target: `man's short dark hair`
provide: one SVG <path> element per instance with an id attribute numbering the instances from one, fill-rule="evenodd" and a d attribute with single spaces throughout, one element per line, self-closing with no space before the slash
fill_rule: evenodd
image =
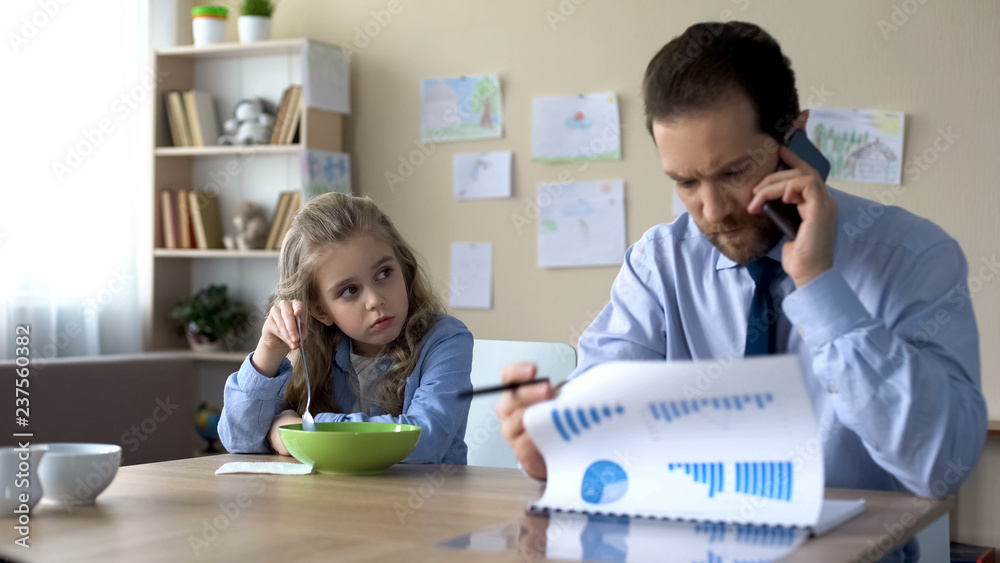
<path id="1" fill-rule="evenodd" d="M 670 121 L 694 112 L 710 108 L 735 92 L 743 92 L 757 112 L 758 129 L 781 143 L 794 118 L 799 114 L 798 96 L 789 59 L 783 55 L 777 42 L 760 27 L 750 23 L 733 21 L 724 23 L 714 22 L 694 24 L 662 48 L 648 64 L 643 84 L 647 128 L 651 135 L 653 121 Z"/>

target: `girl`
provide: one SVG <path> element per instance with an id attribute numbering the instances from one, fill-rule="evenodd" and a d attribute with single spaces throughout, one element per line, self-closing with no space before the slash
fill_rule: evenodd
<path id="1" fill-rule="evenodd" d="M 413 424 L 423 429 L 415 449 L 402 462 L 466 464 L 467 448 L 464 438 L 471 399 L 458 396 L 471 388 L 472 335 L 462 322 L 443 313 L 413 250 L 402 238 L 389 219 L 370 199 L 328 192 L 309 201 L 295 217 L 282 245 L 279 261 L 280 279 L 256 349 L 227 380 L 218 434 L 227 450 L 234 453 L 275 453 L 289 455 L 277 432 L 281 425 L 301 423 L 307 395 L 300 353 L 286 359 L 291 350 L 305 349 L 312 388 L 311 412 L 316 422 L 367 421 Z M 301 317 L 302 335 L 296 330 L 296 318 Z"/>

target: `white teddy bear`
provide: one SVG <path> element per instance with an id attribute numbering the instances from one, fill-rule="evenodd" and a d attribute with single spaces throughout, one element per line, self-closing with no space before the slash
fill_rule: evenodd
<path id="1" fill-rule="evenodd" d="M 261 249 L 265 248 L 270 229 L 270 224 L 266 210 L 262 207 L 246 200 L 239 206 L 234 214 L 233 223 L 235 230 L 235 236 L 226 235 L 223 242 L 226 248 L 232 250 L 240 250 Z"/>
<path id="2" fill-rule="evenodd" d="M 226 120 L 223 127 L 225 134 L 219 138 L 219 144 L 225 145 L 246 144 L 269 144 L 275 117 L 268 110 L 265 101 L 259 98 L 250 98 L 239 101 L 234 110 L 234 117 Z"/>

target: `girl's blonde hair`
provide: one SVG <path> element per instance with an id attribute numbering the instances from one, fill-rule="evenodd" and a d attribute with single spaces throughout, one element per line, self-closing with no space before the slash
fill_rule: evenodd
<path id="1" fill-rule="evenodd" d="M 328 193 L 313 198 L 297 213 L 283 242 L 279 259 L 280 277 L 276 293 L 271 297 L 269 306 L 281 300 L 301 300 L 307 305 L 301 321 L 308 324 L 307 337 L 301 344 L 306 351 L 312 387 L 312 413 L 337 411 L 330 378 L 332 361 L 339 342 L 346 336 L 335 324 L 328 327 L 314 318 L 309 312 L 310 304 L 320 300 L 314 276 L 319 255 L 332 246 L 341 244 L 355 236 L 370 236 L 385 243 L 391 247 L 401 267 L 409 303 L 407 317 L 399 336 L 385 347 L 382 354 L 389 356 L 393 363 L 381 382 L 381 391 L 375 402 L 387 413 L 396 416 L 401 415 L 406 380 L 413 370 L 418 359 L 421 342 L 443 309 L 440 301 L 432 291 L 419 256 L 403 239 L 386 214 L 370 198 L 334 193 Z M 285 407 L 304 413 L 306 399 L 305 382 L 299 353 L 292 353 L 293 375 L 286 389 Z"/>

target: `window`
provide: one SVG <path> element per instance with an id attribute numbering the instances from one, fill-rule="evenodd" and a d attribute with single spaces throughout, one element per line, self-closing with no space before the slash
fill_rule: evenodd
<path id="1" fill-rule="evenodd" d="M 148 158 L 147 130 L 156 77 L 149 77 L 148 2 L 109 0 L 97 6 L 60 0 L 19 0 L 6 7 L 16 25 L 7 27 L 7 44 L 1 56 L 4 81 L 3 165 L 0 169 L 0 254 L 5 273 L 0 278 L 0 355 L 12 358 L 13 329 L 16 324 L 32 324 L 32 356 L 43 357 L 140 351 L 141 343 L 137 249 L 148 247 L 144 234 L 151 229 L 139 207 L 146 205 L 141 175 Z"/>

